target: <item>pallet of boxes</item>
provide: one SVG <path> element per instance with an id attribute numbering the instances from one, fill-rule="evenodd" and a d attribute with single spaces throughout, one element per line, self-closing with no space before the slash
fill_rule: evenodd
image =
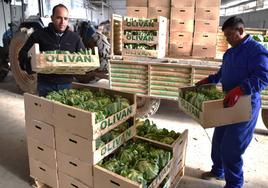
<path id="1" fill-rule="evenodd" d="M 73 83 L 72 88 L 67 90 L 63 90 L 49 93 L 45 98 L 26 93 L 24 96 L 25 102 L 25 113 L 30 172 L 30 176 L 42 185 L 57 188 L 75 187 L 82 188 L 98 188 L 119 186 L 123 188 L 138 188 L 149 187 L 153 188 L 164 187 L 174 187 L 184 174 L 185 160 L 188 135 L 187 129 L 181 134 L 163 129 L 158 129 L 154 125 L 150 130 L 144 129 L 150 125 L 147 120 L 141 122 L 135 119 L 136 109 L 136 96 L 133 94 L 75 83 Z M 64 60 L 65 56 L 61 56 L 56 55 L 56 59 Z M 38 61 L 38 57 L 34 61 Z"/>
<path id="2" fill-rule="evenodd" d="M 155 128 L 149 129 L 155 133 L 163 131 L 168 135 L 162 138 L 160 132 L 158 137 L 149 137 L 149 130 L 145 131 L 146 127 L 142 127 L 140 122 L 135 120 L 136 104 L 136 99 L 134 94 L 125 93 L 108 89 L 88 86 L 74 83 L 72 89 L 55 92 L 50 93 L 46 98 L 40 97 L 30 94 L 25 94 L 25 110 L 26 128 L 28 147 L 30 171 L 31 177 L 47 186 L 55 188 L 77 187 L 86 188 L 97 188 L 119 186 L 123 188 L 135 187 L 139 188 L 144 187 L 158 188 L 163 181 L 168 188 L 183 176 L 188 134 L 187 130 L 181 134 Z M 136 135 L 136 129 L 139 130 L 139 135 Z"/>

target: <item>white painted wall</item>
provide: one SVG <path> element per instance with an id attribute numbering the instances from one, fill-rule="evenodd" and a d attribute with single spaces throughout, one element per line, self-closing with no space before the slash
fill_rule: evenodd
<path id="1" fill-rule="evenodd" d="M 114 13 L 117 14 L 122 15 L 126 15 L 126 0 L 110 0 L 108 1 L 112 8 L 112 11 L 110 15 Z"/>
<path id="2" fill-rule="evenodd" d="M 256 12 L 244 13 L 245 14 L 235 15 L 241 17 L 244 21 L 247 28 L 268 28 L 268 9 L 264 9 L 266 10 L 261 10 Z M 229 17 L 221 17 L 220 21 L 221 25 L 225 22 L 224 21 Z"/>

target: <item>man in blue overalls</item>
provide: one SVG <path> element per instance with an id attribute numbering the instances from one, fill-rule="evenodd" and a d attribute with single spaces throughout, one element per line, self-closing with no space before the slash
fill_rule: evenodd
<path id="1" fill-rule="evenodd" d="M 252 39 L 251 35 L 246 35 L 243 20 L 237 17 L 231 17 L 223 24 L 222 29 L 227 41 L 232 47 L 226 51 L 223 57 L 223 62 L 219 71 L 215 75 L 210 75 L 206 78 L 196 83 L 196 85 L 200 85 L 210 83 L 222 83 L 223 90 L 226 94 L 224 101 L 224 105 L 227 107 L 231 107 L 235 105 L 241 95 L 251 95 L 252 115 L 251 119 L 248 121 L 215 128 L 212 143 L 212 149 L 211 156 L 213 163 L 212 168 L 210 172 L 205 172 L 202 176 L 203 179 L 209 179 L 213 178 L 226 180 L 225 188 L 242 188 L 244 183 L 243 170 L 243 161 L 242 156 L 252 139 L 255 127 L 257 122 L 259 111 L 261 107 L 261 91 L 268 86 L 268 51 L 260 44 Z"/>

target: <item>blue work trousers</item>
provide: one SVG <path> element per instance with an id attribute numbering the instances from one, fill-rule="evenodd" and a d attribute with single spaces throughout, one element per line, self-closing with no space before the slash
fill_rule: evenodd
<path id="1" fill-rule="evenodd" d="M 250 121 L 241 123 L 224 126 L 215 128 L 212 142 L 212 151 L 211 156 L 213 163 L 212 169 L 212 173 L 213 173 L 219 177 L 225 177 L 226 183 L 226 188 L 242 188 L 244 183 L 243 168 L 242 170 L 243 165 L 243 161 L 242 156 L 251 141 L 253 137 L 254 131 L 257 121 L 259 113 L 260 106 L 252 111 L 252 117 Z"/>

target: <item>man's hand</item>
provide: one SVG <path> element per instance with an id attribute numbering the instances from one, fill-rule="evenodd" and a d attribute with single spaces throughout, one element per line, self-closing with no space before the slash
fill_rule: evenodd
<path id="1" fill-rule="evenodd" d="M 223 103 L 225 108 L 226 107 L 231 107 L 235 105 L 238 100 L 240 96 L 244 95 L 243 91 L 242 91 L 241 87 L 238 86 L 228 92 L 225 97 Z"/>
<path id="2" fill-rule="evenodd" d="M 204 84 L 208 84 L 209 82 L 208 77 L 205 78 L 201 80 L 194 84 L 197 86 L 204 85 Z"/>

